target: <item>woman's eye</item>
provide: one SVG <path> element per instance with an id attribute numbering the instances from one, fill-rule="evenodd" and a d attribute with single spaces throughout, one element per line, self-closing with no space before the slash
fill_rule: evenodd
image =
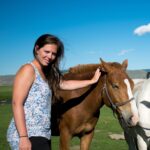
<path id="1" fill-rule="evenodd" d="M 53 56 L 56 56 L 56 53 L 52 53 Z"/>
<path id="2" fill-rule="evenodd" d="M 45 53 L 49 53 L 50 52 L 45 50 Z"/>

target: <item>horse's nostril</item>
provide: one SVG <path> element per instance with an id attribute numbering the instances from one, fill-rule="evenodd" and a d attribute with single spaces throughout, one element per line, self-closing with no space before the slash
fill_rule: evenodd
<path id="1" fill-rule="evenodd" d="M 132 124 L 132 117 L 134 116 L 130 116 L 127 122 L 128 126 L 131 126 Z"/>
<path id="2" fill-rule="evenodd" d="M 130 117 L 131 123 L 132 126 L 136 126 L 139 121 L 139 117 L 136 115 L 134 115 Z"/>
<path id="3" fill-rule="evenodd" d="M 134 116 L 129 117 L 129 121 L 132 121 L 132 117 L 133 117 Z"/>

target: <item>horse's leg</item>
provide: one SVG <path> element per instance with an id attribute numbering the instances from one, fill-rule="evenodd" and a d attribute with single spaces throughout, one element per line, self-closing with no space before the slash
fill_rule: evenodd
<path id="1" fill-rule="evenodd" d="M 72 137 L 69 132 L 66 128 L 62 128 L 60 131 L 60 150 L 69 150 L 70 144 L 71 139 Z"/>
<path id="2" fill-rule="evenodd" d="M 146 143 L 140 135 L 137 136 L 137 140 L 138 144 L 137 142 L 139 150 L 147 150 L 147 144 Z"/>
<path id="3" fill-rule="evenodd" d="M 89 133 L 84 135 L 80 138 L 80 150 L 89 150 L 90 145 L 94 134 L 94 130 Z"/>

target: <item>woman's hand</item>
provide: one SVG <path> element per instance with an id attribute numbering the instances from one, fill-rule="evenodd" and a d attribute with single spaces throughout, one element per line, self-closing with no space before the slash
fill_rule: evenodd
<path id="1" fill-rule="evenodd" d="M 21 139 L 20 137 L 19 146 L 19 150 L 31 150 L 31 143 L 28 137 L 22 137 Z"/>
<path id="2" fill-rule="evenodd" d="M 98 69 L 96 70 L 94 75 L 92 79 L 91 79 L 93 83 L 96 83 L 99 79 L 101 75 L 100 68 L 96 68 Z"/>

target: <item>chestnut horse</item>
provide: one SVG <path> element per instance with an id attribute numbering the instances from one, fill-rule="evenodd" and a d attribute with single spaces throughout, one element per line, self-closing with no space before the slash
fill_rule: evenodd
<path id="1" fill-rule="evenodd" d="M 55 110 L 53 115 L 59 112 L 59 120 L 60 142 L 60 150 L 69 150 L 69 145 L 70 141 L 74 136 L 78 136 L 80 139 L 80 150 L 88 150 L 94 134 L 94 130 L 100 115 L 100 109 L 105 103 L 109 107 L 116 113 L 119 118 L 124 120 L 128 126 L 132 126 L 136 125 L 138 119 L 138 115 L 134 99 L 132 94 L 133 82 L 126 73 L 126 69 L 129 62 L 126 60 L 121 64 L 114 62 L 115 63 L 106 62 L 101 59 L 101 64 L 80 65 L 76 67 L 70 69 L 68 73 L 64 74 L 64 80 L 75 79 L 90 79 L 94 74 L 96 69 L 99 67 L 101 68 L 102 72 L 101 76 L 96 84 L 83 88 L 75 90 L 68 91 L 62 90 L 59 91 L 58 94 L 61 100 L 61 104 L 58 108 L 57 111 Z M 57 104 L 54 106 L 58 106 Z M 52 131 L 53 133 L 53 126 Z"/>

